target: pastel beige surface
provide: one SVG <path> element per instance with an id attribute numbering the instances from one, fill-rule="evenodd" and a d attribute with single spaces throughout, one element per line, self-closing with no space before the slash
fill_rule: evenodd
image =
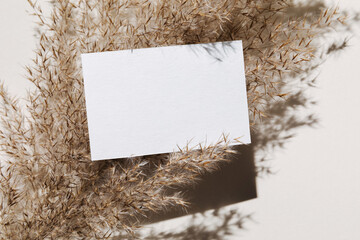
<path id="1" fill-rule="evenodd" d="M 322 69 L 319 81 L 322 85 L 311 94 L 317 94 L 320 104 L 315 108 L 321 120 L 321 126 L 317 129 L 303 129 L 297 137 L 281 152 L 273 153 L 274 167 L 278 170 L 276 175 L 258 181 L 259 199 L 231 206 L 246 212 L 253 212 L 254 221 L 247 224 L 247 231 L 241 232 L 228 239 L 237 239 L 242 238 L 252 240 L 274 239 L 281 240 L 326 239 L 331 240 L 360 238 L 360 189 L 359 140 L 360 130 L 359 126 L 360 118 L 359 108 L 360 102 L 358 91 L 360 89 L 358 59 L 360 52 L 359 30 L 356 36 L 350 41 L 351 47 L 339 56 L 331 59 Z M 13 93 L 20 94 L 26 94 L 26 89 L 30 86 L 22 76 L 25 71 L 21 68 L 30 61 L 35 44 L 33 36 L 34 25 L 33 20 L 25 11 L 27 7 L 26 1 L 0 1 L 0 28 L 2 35 L 0 39 L 0 79 L 5 82 Z M 151 226 L 158 229 L 171 228 L 178 229 L 181 225 L 185 226 L 189 222 L 189 218 L 182 218 Z M 360 9 L 360 3 L 356 0 L 344 0 L 339 3 L 340 7 L 345 6 Z M 207 219 L 208 224 L 217 224 Z"/>

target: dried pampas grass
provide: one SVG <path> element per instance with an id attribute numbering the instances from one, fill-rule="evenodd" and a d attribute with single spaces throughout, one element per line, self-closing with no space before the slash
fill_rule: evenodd
<path id="1" fill-rule="evenodd" d="M 285 77 L 300 73 L 317 57 L 315 40 L 330 28 L 343 23 L 344 19 L 333 9 L 316 12 L 310 16 L 289 18 L 289 12 L 295 5 L 289 0 L 126 0 L 55 0 L 50 16 L 45 17 L 39 5 L 35 2 L 28 0 L 34 10 L 40 29 L 39 41 L 33 63 L 27 67 L 27 77 L 37 89 L 29 94 L 25 111 L 18 106 L 17 100 L 9 96 L 4 87 L 0 86 L 1 114 L 0 146 L 2 154 L 0 177 L 0 239 L 106 239 L 123 230 L 133 233 L 141 224 L 139 219 L 151 211 L 160 211 L 167 208 L 187 205 L 180 193 L 170 194 L 165 190 L 179 185 L 192 184 L 202 173 L 216 169 L 219 162 L 226 161 L 227 155 L 233 152 L 228 145 L 229 141 L 226 137 L 213 146 L 208 146 L 196 151 L 185 149 L 168 155 L 122 160 L 91 162 L 89 156 L 89 146 L 82 77 L 79 58 L 81 53 L 96 52 L 180 44 L 201 43 L 239 39 L 243 40 L 249 105 L 253 125 L 266 114 L 263 105 L 280 98 L 286 98 L 286 93 L 281 92 Z"/>

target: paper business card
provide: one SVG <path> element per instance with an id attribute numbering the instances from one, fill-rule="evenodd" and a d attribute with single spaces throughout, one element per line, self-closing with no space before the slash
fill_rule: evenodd
<path id="1" fill-rule="evenodd" d="M 223 134 L 227 134 L 232 139 L 240 137 L 240 141 L 245 144 L 250 143 L 250 135 L 243 56 L 242 41 L 232 41 L 207 44 L 196 44 L 96 53 L 82 54 L 82 62 L 91 153 L 91 160 L 101 160 L 164 153 L 175 151 L 187 145 L 195 147 L 201 145 L 216 143 Z"/>

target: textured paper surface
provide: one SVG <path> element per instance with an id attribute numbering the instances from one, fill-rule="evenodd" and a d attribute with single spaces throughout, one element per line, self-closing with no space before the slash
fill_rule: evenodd
<path id="1" fill-rule="evenodd" d="M 216 143 L 223 134 L 228 134 L 231 139 L 238 138 L 243 143 L 250 143 L 250 137 L 242 45 L 241 40 L 221 43 L 185 45 L 96 53 L 82 54 L 82 62 L 90 142 L 91 160 L 101 160 L 163 153 L 175 151 L 187 145 L 194 146 Z"/>

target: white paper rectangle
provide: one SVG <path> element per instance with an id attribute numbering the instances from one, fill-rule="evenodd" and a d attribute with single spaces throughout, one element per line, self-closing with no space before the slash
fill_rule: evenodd
<path id="1" fill-rule="evenodd" d="M 96 53 L 82 54 L 82 62 L 90 142 L 91 160 L 112 159 L 177 151 L 178 147 L 185 147 L 190 140 L 190 146 L 195 146 L 201 143 L 211 144 L 219 140 L 222 134 L 229 134 L 229 138 L 242 137 L 238 140 L 244 143 L 250 143 L 250 137 L 242 45 L 242 41 L 233 41 L 208 44 L 196 44 Z"/>

